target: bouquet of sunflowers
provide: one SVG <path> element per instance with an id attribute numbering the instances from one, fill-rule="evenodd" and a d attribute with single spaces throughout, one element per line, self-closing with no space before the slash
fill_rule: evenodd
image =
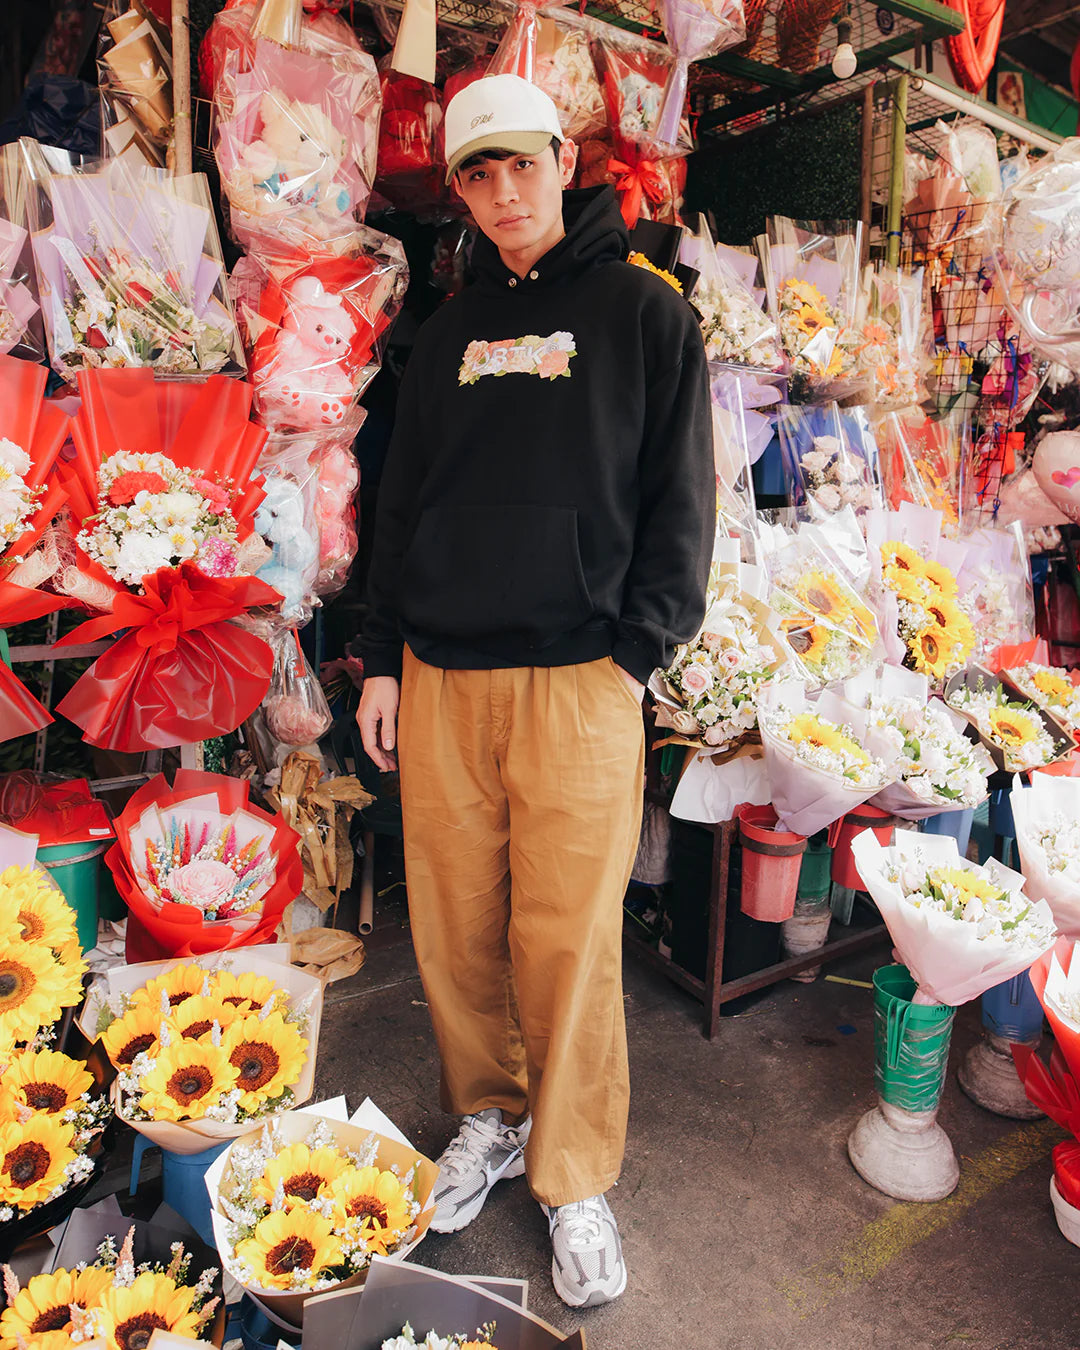
<path id="1" fill-rule="evenodd" d="M 108 971 L 104 987 L 93 989 L 83 1014 L 82 1029 L 90 1038 L 100 1034 L 104 1050 L 119 1073 L 111 1091 L 118 1116 L 164 1148 L 189 1155 L 245 1133 L 255 1123 L 304 1102 L 312 1090 L 322 1002 L 322 984 L 313 977 L 259 953 L 276 953 L 274 948 L 248 948 L 199 958 L 129 966 Z"/>
<path id="2" fill-rule="evenodd" d="M 313 1294 L 346 1285 L 362 1284 L 374 1256 L 404 1258 L 424 1236 L 434 1211 L 429 1199 L 438 1175 L 437 1166 L 400 1140 L 312 1111 L 291 1112 L 234 1142 L 207 1174 L 215 1239 L 226 1270 L 280 1318 L 299 1326 L 305 1302 Z"/>
<path id="3" fill-rule="evenodd" d="M 894 596 L 898 615 L 897 630 L 905 645 L 904 665 L 926 675 L 938 684 L 965 664 L 975 644 L 975 629 L 958 601 L 958 582 L 951 569 L 898 539 L 890 539 L 881 545 L 882 580 L 885 590 Z"/>
<path id="4" fill-rule="evenodd" d="M 945 697 L 947 704 L 961 714 L 975 728 L 998 768 L 1010 772 L 1025 772 L 1046 766 L 1072 752 L 1075 746 L 1071 733 L 1048 713 L 1034 704 L 1011 697 L 999 677 L 978 666 L 973 666 L 953 677 L 946 686 Z"/>
<path id="5" fill-rule="evenodd" d="M 1002 678 L 1014 686 L 1027 698 L 1050 714 L 1059 723 L 1075 735 L 1080 729 L 1080 686 L 1074 683 L 1068 670 L 1061 667 L 1053 667 L 1034 661 L 1028 661 L 1001 671 Z"/>

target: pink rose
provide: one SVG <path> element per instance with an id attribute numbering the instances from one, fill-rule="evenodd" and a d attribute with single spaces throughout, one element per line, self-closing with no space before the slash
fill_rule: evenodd
<path id="1" fill-rule="evenodd" d="M 196 860 L 173 870 L 169 875 L 167 883 L 169 891 L 177 902 L 192 904 L 203 910 L 218 907 L 230 897 L 237 881 L 236 873 L 225 863 L 214 860 Z"/>
<path id="2" fill-rule="evenodd" d="M 713 681 L 710 673 L 698 665 L 691 665 L 683 670 L 681 677 L 681 687 L 683 692 L 695 698 L 701 696 L 711 688 Z"/>
<path id="3" fill-rule="evenodd" d="M 553 351 L 541 356 L 539 362 L 539 375 L 543 378 L 554 378 L 562 374 L 569 368 L 569 354 L 563 351 Z"/>
<path id="4" fill-rule="evenodd" d="M 712 632 L 704 632 L 701 637 L 701 641 L 705 648 L 710 652 L 715 652 L 720 649 L 723 640 L 720 635 Z"/>
<path id="5" fill-rule="evenodd" d="M 704 734 L 705 743 L 711 746 L 718 746 L 724 743 L 727 738 L 722 728 L 718 724 L 708 728 Z"/>
<path id="6" fill-rule="evenodd" d="M 734 649 L 730 649 L 720 654 L 718 659 L 723 666 L 730 670 L 736 669 L 741 663 L 742 658 L 740 652 Z"/>

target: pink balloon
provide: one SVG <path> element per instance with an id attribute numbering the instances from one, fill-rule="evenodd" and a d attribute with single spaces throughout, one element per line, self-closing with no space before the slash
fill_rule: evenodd
<path id="1" fill-rule="evenodd" d="M 1050 499 L 1073 523 L 1080 523 L 1080 431 L 1059 431 L 1046 436 L 1036 448 L 1032 466 L 1037 482 Z"/>

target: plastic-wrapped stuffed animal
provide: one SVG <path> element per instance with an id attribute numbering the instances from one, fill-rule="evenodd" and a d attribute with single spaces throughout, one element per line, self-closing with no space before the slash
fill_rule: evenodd
<path id="1" fill-rule="evenodd" d="M 255 193 L 269 196 L 272 210 L 288 206 L 309 205 L 322 209 L 329 207 L 345 214 L 352 206 L 347 189 L 334 182 L 346 152 L 345 138 L 318 105 L 285 98 L 281 94 L 263 93 L 259 106 L 261 135 L 241 151 L 239 165 L 250 177 Z"/>
<path id="2" fill-rule="evenodd" d="M 273 548 L 272 557 L 257 573 L 258 577 L 279 591 L 283 597 L 281 615 L 293 625 L 310 618 L 310 596 L 318 569 L 319 542 L 307 529 L 303 488 L 298 482 L 274 473 L 264 483 L 265 497 L 254 517 L 255 528 Z"/>
<path id="3" fill-rule="evenodd" d="M 286 293 L 286 312 L 265 367 L 255 375 L 262 413 L 271 422 L 309 430 L 340 425 L 354 400 L 355 380 L 349 369 L 351 344 L 356 332 L 356 322 L 341 297 L 325 290 L 318 278 L 305 276 L 295 281 Z"/>

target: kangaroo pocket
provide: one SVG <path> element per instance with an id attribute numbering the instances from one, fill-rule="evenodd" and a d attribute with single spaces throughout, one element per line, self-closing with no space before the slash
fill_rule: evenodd
<path id="1" fill-rule="evenodd" d="M 399 611 L 407 626 L 421 633 L 460 639 L 512 636 L 538 648 L 575 629 L 593 617 L 594 608 L 584 578 L 579 549 L 576 509 L 534 506 L 485 507 L 433 507 L 422 513 L 414 538 L 404 557 L 399 586 Z"/>

